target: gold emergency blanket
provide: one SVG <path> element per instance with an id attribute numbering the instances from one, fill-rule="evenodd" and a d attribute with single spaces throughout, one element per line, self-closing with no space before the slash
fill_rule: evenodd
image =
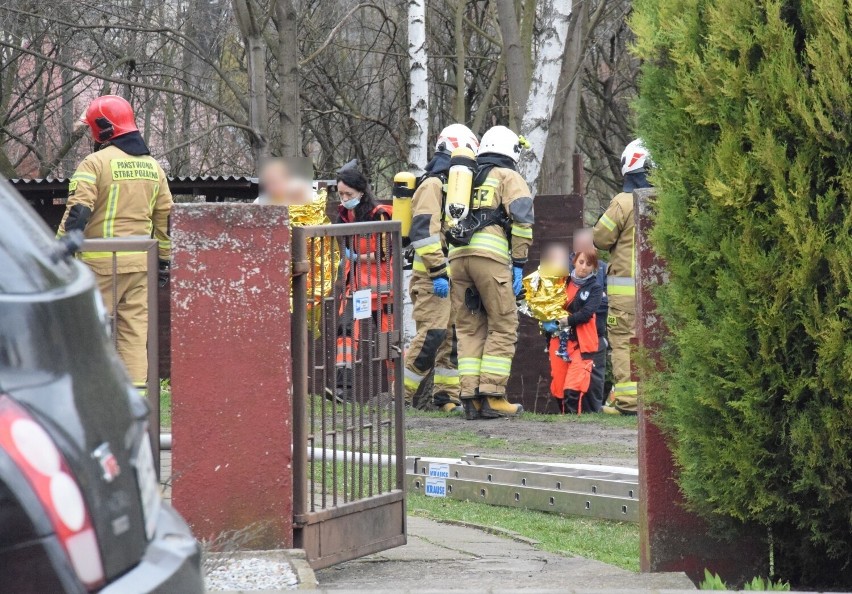
<path id="1" fill-rule="evenodd" d="M 315 336 L 319 336 L 321 319 L 321 305 L 323 298 L 332 294 L 340 260 L 339 246 L 333 237 L 309 239 L 306 249 L 308 259 L 311 264 L 311 272 L 307 280 L 308 310 L 308 317 L 309 327 Z M 326 189 L 321 189 L 310 204 L 289 206 L 289 213 L 292 227 L 304 227 L 330 224 L 331 222 L 326 213 L 327 193 Z"/>
<path id="2" fill-rule="evenodd" d="M 564 308 L 566 297 L 565 291 L 567 276 L 558 276 L 544 275 L 549 271 L 540 269 L 523 278 L 522 282 L 525 293 L 525 297 L 519 308 L 520 312 L 543 322 L 561 319 L 567 315 Z"/>

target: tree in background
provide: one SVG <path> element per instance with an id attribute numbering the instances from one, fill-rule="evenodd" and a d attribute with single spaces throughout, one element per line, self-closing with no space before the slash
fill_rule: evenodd
<path id="1" fill-rule="evenodd" d="M 426 32 L 426 0 L 409 0 L 408 13 L 408 37 L 410 104 L 411 131 L 409 137 L 408 167 L 417 175 L 421 175 L 428 160 L 429 114 L 429 90 L 427 70 L 428 54 Z"/>
<path id="2" fill-rule="evenodd" d="M 545 194 L 570 192 L 572 154 L 578 147 L 585 155 L 592 213 L 611 198 L 618 156 L 631 135 L 627 104 L 633 96 L 635 60 L 628 57 L 624 22 L 631 0 L 576 0 L 572 3 L 549 0 L 292 0 L 112 0 L 108 2 L 45 0 L 0 3 L 0 172 L 9 177 L 65 176 L 91 147 L 75 122 L 91 99 L 108 91 L 127 97 L 135 107 L 152 152 L 172 175 L 251 174 L 263 155 L 310 156 L 320 179 L 332 176 L 340 164 L 357 157 L 383 195 L 395 171 L 423 167 L 437 130 L 457 120 L 481 134 L 495 124 L 521 127 L 531 97 L 537 112 L 525 126 L 548 135 L 536 134 L 535 165 L 540 163 L 539 190 Z M 544 67 L 562 63 L 558 74 L 537 75 Z M 569 5 L 571 12 L 566 36 L 564 32 Z"/>
<path id="3" fill-rule="evenodd" d="M 653 243 L 668 263 L 670 283 L 659 292 L 660 310 L 671 331 L 664 372 L 654 381 L 647 396 L 659 405 L 659 421 L 669 433 L 680 472 L 679 483 L 691 507 L 720 527 L 739 522 L 773 536 L 777 574 L 799 586 L 852 587 L 852 229 L 852 4 L 839 0 L 636 0 L 633 20 L 637 54 L 643 61 L 638 115 L 640 131 L 657 165 L 653 178 L 660 190 Z"/>
<path id="4" fill-rule="evenodd" d="M 559 76 L 569 47 L 567 42 L 572 12 L 572 3 L 567 0 L 542 0 L 540 8 L 542 25 L 539 37 L 539 52 L 531 78 L 531 82 L 523 115 L 520 130 L 530 144 L 530 149 L 521 155 L 519 163 L 519 171 L 528 182 L 533 196 L 537 194 L 539 177 L 550 130 L 550 124 L 558 93 Z"/>

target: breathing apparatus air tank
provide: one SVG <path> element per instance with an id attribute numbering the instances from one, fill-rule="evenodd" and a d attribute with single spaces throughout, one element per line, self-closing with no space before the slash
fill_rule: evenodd
<path id="1" fill-rule="evenodd" d="M 393 199 L 392 220 L 401 222 L 401 234 L 404 243 L 408 244 L 412 220 L 412 197 L 415 191 L 416 177 L 411 172 L 399 172 L 394 176 L 392 197 Z"/>
<path id="2" fill-rule="evenodd" d="M 454 149 L 451 155 L 447 185 L 445 213 L 450 220 L 450 225 L 455 225 L 469 213 L 474 174 L 476 169 L 476 159 L 474 151 L 465 146 Z"/>

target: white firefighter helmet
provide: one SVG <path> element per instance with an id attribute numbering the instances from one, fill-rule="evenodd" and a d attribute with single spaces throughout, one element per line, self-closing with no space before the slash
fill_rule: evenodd
<path id="1" fill-rule="evenodd" d="M 621 169 L 622 175 L 639 172 L 646 172 L 652 163 L 648 150 L 645 148 L 642 140 L 637 138 L 628 144 L 621 156 Z"/>
<path id="2" fill-rule="evenodd" d="M 487 153 L 504 155 L 512 159 L 516 162 L 519 160 L 521 148 L 526 146 L 526 141 L 522 140 L 518 135 L 508 128 L 504 126 L 494 126 L 487 131 L 483 136 L 479 148 L 478 154 L 482 155 Z"/>
<path id="3" fill-rule="evenodd" d="M 438 137 L 435 148 L 436 152 L 445 152 L 450 155 L 455 149 L 461 147 L 467 147 L 476 152 L 479 146 L 479 142 L 476 136 L 466 125 L 456 123 L 446 127 L 441 132 Z"/>

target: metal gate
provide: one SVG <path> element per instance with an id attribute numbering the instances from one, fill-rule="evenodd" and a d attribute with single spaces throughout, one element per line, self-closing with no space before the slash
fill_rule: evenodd
<path id="1" fill-rule="evenodd" d="M 294 390 L 293 414 L 294 546 L 304 549 L 315 570 L 406 543 L 404 428 L 402 386 L 402 249 L 399 223 L 390 221 L 293 228 L 292 353 Z"/>
<path id="2" fill-rule="evenodd" d="M 110 317 L 113 343 L 117 342 L 116 317 L 117 306 L 115 286 L 119 253 L 142 252 L 146 254 L 147 262 L 147 287 L 148 309 L 147 345 L 148 365 L 147 389 L 149 412 L 149 432 L 156 471 L 160 476 L 160 388 L 158 346 L 158 270 L 159 266 L 158 241 L 150 238 L 110 238 L 106 239 L 88 239 L 83 242 L 79 253 L 94 252 L 111 253 L 112 265 L 111 274 L 113 282 L 113 302 L 107 304 L 112 313 Z"/>

